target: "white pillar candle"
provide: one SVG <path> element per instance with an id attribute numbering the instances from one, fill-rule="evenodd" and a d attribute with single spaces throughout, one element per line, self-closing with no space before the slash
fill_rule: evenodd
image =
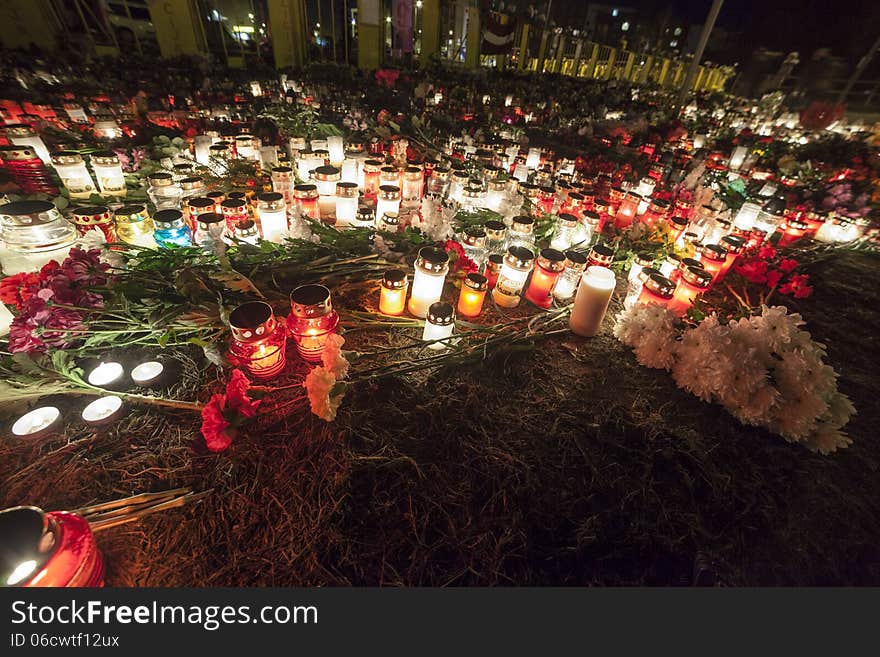
<path id="1" fill-rule="evenodd" d="M 432 247 L 424 247 L 419 252 L 419 256 L 415 263 L 411 297 L 408 306 L 409 312 L 415 316 L 422 318 L 426 317 L 429 307 L 440 299 L 442 295 L 445 279 L 448 272 L 448 255 L 444 250 Z"/>
<path id="2" fill-rule="evenodd" d="M 522 164 L 516 164 L 513 174 L 513 177 L 521 182 L 526 182 L 528 178 L 528 169 L 526 165 Z"/>
<path id="3" fill-rule="evenodd" d="M 342 164 L 341 171 L 341 181 L 346 182 L 359 183 L 358 168 L 358 160 L 353 158 L 345 158 Z"/>
<path id="4" fill-rule="evenodd" d="M 570 328 L 575 334 L 588 337 L 596 335 L 605 316 L 615 285 L 614 273 L 606 267 L 592 266 L 587 268 L 582 278 L 576 294 L 570 317 Z"/>
<path id="5" fill-rule="evenodd" d="M 327 140 L 327 149 L 329 153 L 330 162 L 335 166 L 339 166 L 345 159 L 344 150 L 344 144 L 342 136 L 330 136 Z"/>
<path id="6" fill-rule="evenodd" d="M 336 228 L 345 227 L 354 224 L 358 208 L 358 201 L 359 195 L 356 183 L 350 182 L 341 182 L 336 185 L 335 206 Z"/>
<path id="7" fill-rule="evenodd" d="M 539 148 L 530 148 L 528 152 L 526 163 L 526 167 L 529 169 L 535 169 L 539 168 L 540 164 L 540 154 L 541 152 Z"/>
<path id="8" fill-rule="evenodd" d="M 210 147 L 214 142 L 212 137 L 207 135 L 196 135 L 194 139 L 195 160 L 200 163 L 207 166 L 210 162 Z"/>

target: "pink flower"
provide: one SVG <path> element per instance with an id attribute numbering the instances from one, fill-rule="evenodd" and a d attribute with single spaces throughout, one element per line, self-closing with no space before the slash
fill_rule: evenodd
<path id="1" fill-rule="evenodd" d="M 201 411 L 202 423 L 201 430 L 209 450 L 215 452 L 223 451 L 231 445 L 232 437 L 230 433 L 230 424 L 223 415 L 223 406 L 225 402 L 225 395 L 217 393 L 213 396 L 207 405 Z"/>
<path id="2" fill-rule="evenodd" d="M 99 286 L 106 285 L 108 278 L 106 274 L 110 264 L 100 261 L 100 250 L 96 249 L 86 251 L 78 247 L 74 247 L 61 266 L 62 272 L 76 282 L 88 286 Z"/>
<path id="3" fill-rule="evenodd" d="M 85 328 L 83 321 L 84 317 L 79 311 L 62 308 L 48 304 L 39 297 L 34 297 L 25 304 L 21 314 L 14 319 L 10 327 L 9 340 L 9 348 L 11 353 L 42 353 L 51 348 L 66 348 L 83 336 Z"/>

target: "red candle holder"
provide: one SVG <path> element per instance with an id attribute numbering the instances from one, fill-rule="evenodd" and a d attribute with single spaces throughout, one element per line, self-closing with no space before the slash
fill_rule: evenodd
<path id="1" fill-rule="evenodd" d="M 704 269 L 696 266 L 689 266 L 682 273 L 672 297 L 665 306 L 679 316 L 684 315 L 690 308 L 697 297 L 709 289 L 712 281 L 712 275 Z"/>
<path id="2" fill-rule="evenodd" d="M 700 249 L 701 262 L 705 270 L 711 274 L 713 282 L 717 281 L 720 274 L 726 263 L 727 257 L 727 251 L 723 246 L 716 244 L 708 244 L 702 246 Z"/>
<path id="3" fill-rule="evenodd" d="M 72 216 L 73 222 L 76 226 L 79 233 L 84 235 L 94 228 L 98 228 L 104 234 L 106 242 L 110 243 L 117 241 L 114 220 L 112 214 L 107 206 L 86 206 L 72 210 Z"/>
<path id="4" fill-rule="evenodd" d="M 310 284 L 297 287 L 290 295 L 292 312 L 287 319 L 287 328 L 296 343 L 298 352 L 303 360 L 312 363 L 320 362 L 329 335 L 335 332 L 339 321 L 339 315 L 333 310 L 330 292 L 324 285 Z"/>
<path id="5" fill-rule="evenodd" d="M 676 286 L 674 282 L 658 273 L 655 273 L 648 276 L 645 280 L 641 291 L 637 300 L 637 304 L 651 304 L 666 307 L 673 296 Z"/>
<path id="6" fill-rule="evenodd" d="M 282 372 L 286 364 L 286 333 L 282 324 L 278 323 L 269 304 L 259 301 L 245 303 L 233 310 L 229 317 L 229 323 L 232 334 L 229 351 L 230 361 L 234 364 L 241 367 L 255 379 L 266 380 L 274 378 Z"/>
<path id="7" fill-rule="evenodd" d="M 230 234 L 234 234 L 235 230 L 241 222 L 250 219 L 247 203 L 243 199 L 231 198 L 227 198 L 220 203 L 221 210 L 225 220 L 227 230 Z"/>
<path id="8" fill-rule="evenodd" d="M 540 308 L 549 308 L 553 301 L 552 292 L 565 267 L 565 254 L 561 251 L 547 247 L 541 251 L 532 272 L 530 284 L 524 296 L 529 301 Z"/>
<path id="9" fill-rule="evenodd" d="M 809 230 L 809 226 L 807 222 L 795 217 L 791 217 L 786 219 L 781 227 L 781 235 L 777 245 L 781 247 L 787 246 L 804 237 Z"/>
<path id="10" fill-rule="evenodd" d="M 15 184 L 19 186 L 25 194 L 38 194 L 43 193 L 53 196 L 59 195 L 59 189 L 52 181 L 51 175 L 45 164 L 37 155 L 34 149 L 28 146 L 4 146 L 0 155 L 4 167 L 10 174 Z"/>

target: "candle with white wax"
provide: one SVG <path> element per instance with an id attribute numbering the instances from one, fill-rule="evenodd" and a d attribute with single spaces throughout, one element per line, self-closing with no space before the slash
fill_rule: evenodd
<path id="1" fill-rule="evenodd" d="M 164 366 L 159 361 L 148 361 L 138 365 L 132 370 L 131 375 L 132 381 L 139 386 L 147 386 L 155 382 L 161 376 L 164 371 Z"/>
<path id="2" fill-rule="evenodd" d="M 21 417 L 13 424 L 12 429 L 13 435 L 18 436 L 36 437 L 49 433 L 60 418 L 61 414 L 58 408 L 51 406 L 36 408 Z"/>
<path id="3" fill-rule="evenodd" d="M 81 415 L 83 420 L 88 424 L 93 425 L 101 424 L 112 421 L 119 418 L 123 403 L 121 397 L 109 395 L 99 398 L 87 405 L 83 410 Z"/>
<path id="4" fill-rule="evenodd" d="M 597 266 L 590 266 L 586 271 L 582 278 L 576 294 L 570 317 L 570 328 L 575 334 L 587 337 L 593 337 L 598 332 L 607 310 L 615 285 L 615 279 L 613 271 L 605 267 Z"/>
<path id="5" fill-rule="evenodd" d="M 89 373 L 87 380 L 90 385 L 101 387 L 105 387 L 113 384 L 119 381 L 123 375 L 124 371 L 122 365 L 117 362 L 106 362 L 99 365 Z"/>

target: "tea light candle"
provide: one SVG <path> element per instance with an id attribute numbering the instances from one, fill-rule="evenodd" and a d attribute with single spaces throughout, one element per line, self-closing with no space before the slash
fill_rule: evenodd
<path id="1" fill-rule="evenodd" d="M 156 383 L 160 378 L 164 371 L 164 366 L 159 361 L 148 361 L 138 365 L 132 370 L 130 375 L 133 382 L 139 386 L 143 387 L 147 387 Z"/>
<path id="2" fill-rule="evenodd" d="M 255 301 L 243 304 L 232 311 L 229 316 L 229 323 L 232 335 L 229 350 L 230 359 L 235 365 L 243 367 L 248 374 L 254 378 L 265 380 L 273 378 L 282 372 L 286 364 L 285 348 L 286 344 L 286 329 L 276 321 L 270 305 L 264 302 Z"/>
<path id="3" fill-rule="evenodd" d="M 425 317 L 430 306 L 440 299 L 449 266 L 449 255 L 442 249 L 431 247 L 423 247 L 419 252 L 414 267 L 415 271 L 413 279 L 412 293 L 408 307 L 410 313 L 417 317 Z"/>
<path id="4" fill-rule="evenodd" d="M 488 281 L 487 277 L 478 273 L 470 273 L 463 279 L 457 307 L 458 313 L 463 316 L 470 317 L 476 317 L 481 313 L 485 297 L 488 287 Z"/>
<path id="5" fill-rule="evenodd" d="M 581 277 L 586 267 L 587 259 L 586 255 L 577 251 L 570 250 L 565 252 L 566 259 L 564 265 L 564 269 L 556 284 L 553 289 L 553 295 L 559 302 L 568 302 L 575 293 Z"/>
<path id="6" fill-rule="evenodd" d="M 422 338 L 423 341 L 433 341 L 427 347 L 433 350 L 442 350 L 449 347 L 449 340 L 439 341 L 451 336 L 454 329 L 455 312 L 451 304 L 444 302 L 434 302 L 429 308 L 426 317 L 425 325 Z"/>
<path id="7" fill-rule="evenodd" d="M 87 405 L 82 412 L 82 418 L 88 425 L 98 425 L 108 423 L 116 420 L 121 417 L 123 408 L 123 402 L 121 398 L 117 396 L 110 395 L 99 398 Z"/>
<path id="8" fill-rule="evenodd" d="M 400 207 L 400 187 L 392 185 L 381 185 L 378 190 L 376 212 L 376 216 L 379 217 L 386 213 L 399 213 Z"/>
<path id="9" fill-rule="evenodd" d="M 381 313 L 394 316 L 402 314 L 405 308 L 405 304 L 408 285 L 408 281 L 406 272 L 399 270 L 389 270 L 384 273 L 380 294 L 379 309 Z"/>
<path id="10" fill-rule="evenodd" d="M 297 287 L 290 295 L 292 312 L 287 319 L 288 330 L 295 340 L 299 354 L 306 362 L 320 362 L 329 335 L 335 331 L 340 317 L 333 308 L 329 289 L 322 285 L 310 284 Z"/>
<path id="11" fill-rule="evenodd" d="M 124 372 L 123 366 L 117 362 L 105 362 L 100 364 L 88 374 L 87 380 L 90 385 L 101 387 L 106 387 L 120 382 Z"/>
<path id="12" fill-rule="evenodd" d="M 20 417 L 12 426 L 12 431 L 13 435 L 20 437 L 26 436 L 32 438 L 42 437 L 52 432 L 60 423 L 61 412 L 58 408 L 51 406 L 47 406 L 37 408 Z"/>
<path id="13" fill-rule="evenodd" d="M 575 334 L 587 337 L 595 336 L 598 331 L 604 318 L 615 287 L 615 277 L 613 271 L 606 267 L 598 266 L 589 266 L 582 277 L 571 312 L 569 324 L 571 329 Z"/>

